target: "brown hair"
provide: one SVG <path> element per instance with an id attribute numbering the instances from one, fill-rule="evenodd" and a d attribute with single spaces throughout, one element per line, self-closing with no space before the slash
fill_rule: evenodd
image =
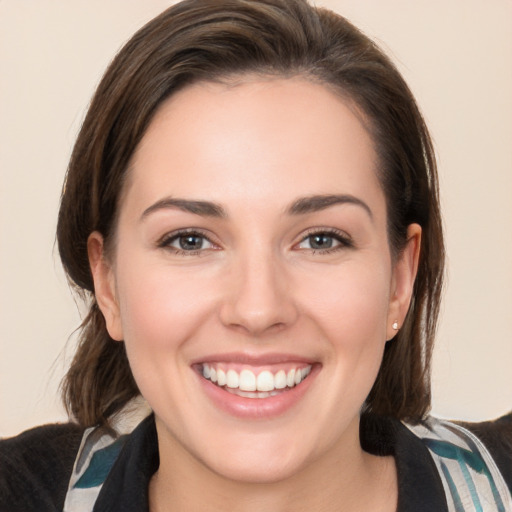
<path id="1" fill-rule="evenodd" d="M 393 340 L 387 344 L 381 369 L 365 405 L 366 410 L 403 419 L 418 421 L 430 408 L 430 363 L 442 284 L 444 253 L 435 159 L 430 136 L 410 90 L 392 63 L 375 44 L 344 18 L 327 10 L 313 7 L 303 0 L 187 0 L 168 9 L 137 32 L 113 60 L 96 91 L 73 150 L 62 195 L 57 232 L 59 252 L 69 279 L 90 302 L 89 313 L 83 322 L 77 352 L 63 384 L 63 396 L 69 412 L 80 423 L 86 426 L 104 422 L 139 392 L 130 370 L 123 343 L 113 341 L 108 335 L 103 317 L 96 303 L 87 253 L 87 238 L 97 229 L 109 243 L 116 229 L 116 215 L 129 161 L 161 103 L 179 89 L 198 81 L 210 81 L 247 73 L 283 76 L 306 76 L 332 87 L 356 104 L 368 123 L 379 158 L 379 175 L 387 201 L 389 242 L 394 255 L 405 246 L 407 226 L 415 222 L 423 226 L 422 247 L 412 303 L 403 326 Z"/>

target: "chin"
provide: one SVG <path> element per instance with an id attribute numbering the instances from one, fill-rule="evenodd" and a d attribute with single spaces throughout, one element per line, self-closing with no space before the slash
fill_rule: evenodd
<path id="1" fill-rule="evenodd" d="M 217 460 L 211 464 L 210 469 L 223 478 L 242 483 L 253 484 L 272 484 L 289 479 L 302 471 L 307 465 L 307 461 L 302 458 L 296 453 L 294 457 L 286 459 L 275 455 L 264 455 L 269 452 L 255 449 L 250 452 L 244 451 L 234 452 L 227 458 L 221 462 Z"/>
<path id="2" fill-rule="evenodd" d="M 251 484 L 272 484 L 292 478 L 302 472 L 316 460 L 322 459 L 322 454 L 328 453 L 331 446 L 328 440 L 324 437 L 325 444 L 319 444 L 318 432 L 308 431 L 307 425 L 298 425 L 294 432 L 290 432 L 289 425 L 273 425 L 268 425 L 266 432 L 245 431 L 241 428 L 237 431 L 230 429 L 230 435 L 224 437 L 221 432 L 210 432 L 205 446 L 196 445 L 194 450 L 196 457 L 202 465 L 219 476 L 237 482 Z"/>

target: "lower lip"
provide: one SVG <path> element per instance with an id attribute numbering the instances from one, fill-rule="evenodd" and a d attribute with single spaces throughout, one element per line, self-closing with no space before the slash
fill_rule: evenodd
<path id="1" fill-rule="evenodd" d="M 300 402 L 311 386 L 319 370 L 318 366 L 314 365 L 310 374 L 299 384 L 294 387 L 282 392 L 277 395 L 264 398 L 252 398 L 242 397 L 229 392 L 222 388 L 214 384 L 197 373 L 197 376 L 203 389 L 212 402 L 219 408 L 232 415 L 237 417 L 249 419 L 266 419 L 278 416 L 284 413 L 295 405 Z"/>

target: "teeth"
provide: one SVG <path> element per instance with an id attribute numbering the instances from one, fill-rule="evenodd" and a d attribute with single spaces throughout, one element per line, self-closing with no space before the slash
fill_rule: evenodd
<path id="1" fill-rule="evenodd" d="M 226 386 L 230 388 L 238 388 L 239 386 L 239 377 L 238 373 L 233 370 L 228 370 L 226 374 Z"/>
<path id="2" fill-rule="evenodd" d="M 271 391 L 275 389 L 274 378 L 273 374 L 269 371 L 263 371 L 258 375 L 257 380 L 257 391 Z"/>
<path id="3" fill-rule="evenodd" d="M 283 370 L 279 370 L 274 377 L 274 381 L 275 389 L 284 389 L 287 385 L 287 378 L 286 374 Z"/>
<path id="4" fill-rule="evenodd" d="M 242 391 L 238 389 L 236 389 L 226 388 L 227 391 L 238 396 L 241 396 L 247 398 L 267 398 L 269 397 L 278 395 L 279 393 L 278 391 L 264 392 L 252 392 Z"/>
<path id="5" fill-rule="evenodd" d="M 259 385 L 257 389 L 256 379 L 255 375 L 250 371 L 244 368 L 240 374 L 239 385 L 239 389 L 243 391 L 256 391 L 256 389 L 260 390 Z M 234 387 L 233 385 L 229 387 Z M 232 371 L 234 370 L 229 370 Z M 259 384 L 259 379 L 258 382 Z"/>
<path id="6" fill-rule="evenodd" d="M 218 369 L 217 372 L 217 385 L 221 386 L 225 386 L 227 381 L 226 374 L 222 369 Z"/>
<path id="7" fill-rule="evenodd" d="M 256 376 L 250 369 L 244 369 L 239 373 L 232 369 L 225 371 L 220 368 L 215 368 L 207 364 L 203 364 L 202 369 L 202 376 L 221 387 L 225 386 L 231 390 L 237 390 L 237 394 L 244 396 L 265 398 L 274 395 L 276 390 L 281 390 L 287 387 L 291 388 L 299 384 L 308 376 L 311 371 L 311 365 L 301 368 L 292 368 L 287 372 L 280 370 L 275 374 L 267 370 L 261 372 Z"/>
<path id="8" fill-rule="evenodd" d="M 295 384 L 295 369 L 293 369 L 289 371 L 287 375 L 287 386 L 289 387 L 293 387 Z"/>

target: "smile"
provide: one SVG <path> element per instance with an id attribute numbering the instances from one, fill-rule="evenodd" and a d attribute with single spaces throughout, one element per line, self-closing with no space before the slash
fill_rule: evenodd
<path id="1" fill-rule="evenodd" d="M 239 371 L 232 368 L 221 367 L 217 364 L 210 364 L 202 363 L 202 376 L 211 382 L 229 392 L 245 398 L 266 398 L 277 395 L 298 385 L 311 373 L 312 365 L 303 365 L 285 369 L 283 368 L 278 369 L 274 372 L 269 370 L 264 370 L 257 373 L 248 368 L 244 368 Z"/>

